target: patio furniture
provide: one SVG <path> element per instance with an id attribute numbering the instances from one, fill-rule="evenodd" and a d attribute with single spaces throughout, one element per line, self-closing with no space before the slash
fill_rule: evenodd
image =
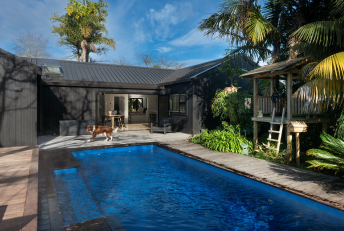
<path id="1" fill-rule="evenodd" d="M 122 131 L 123 131 L 123 127 L 125 126 L 124 116 L 122 115 L 104 115 L 104 125 L 109 118 L 111 119 L 111 127 L 114 128 L 115 128 L 115 119 L 119 120 L 118 121 L 119 128 L 121 124 L 122 127 Z M 123 121 L 122 119 L 123 116 Z"/>
<path id="2" fill-rule="evenodd" d="M 171 117 L 162 117 L 159 123 L 151 123 L 151 133 L 156 132 L 164 132 L 162 133 L 166 134 L 166 132 L 172 132 L 172 128 L 173 118 Z"/>

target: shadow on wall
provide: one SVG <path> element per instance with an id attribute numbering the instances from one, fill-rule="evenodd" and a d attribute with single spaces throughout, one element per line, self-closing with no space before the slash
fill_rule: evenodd
<path id="1" fill-rule="evenodd" d="M 95 96 L 94 92 L 91 88 L 69 87 L 42 86 L 42 91 L 41 95 L 42 101 L 41 111 L 42 117 L 42 126 L 40 132 L 41 135 L 59 135 L 59 120 L 73 120 L 77 121 L 94 119 L 93 113 L 95 115 Z M 80 126 L 76 129 L 79 130 L 83 128 Z M 82 123 L 75 123 L 79 125 Z"/>
<path id="2" fill-rule="evenodd" d="M 33 145 L 37 144 L 37 77 L 41 72 L 40 68 L 32 64 L 1 49 L 0 50 L 0 138 L 0 147 Z"/>

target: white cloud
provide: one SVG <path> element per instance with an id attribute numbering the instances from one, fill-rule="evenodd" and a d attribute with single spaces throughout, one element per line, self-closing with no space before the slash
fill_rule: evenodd
<path id="1" fill-rule="evenodd" d="M 194 12 L 190 3 L 186 2 L 178 5 L 166 4 L 163 9 L 157 10 L 151 8 L 149 12 L 146 16 L 149 21 L 151 26 L 154 27 L 154 31 L 156 35 L 159 39 L 164 40 L 169 37 L 175 33 L 171 30 L 171 27 L 176 25 L 181 22 L 185 21 L 186 19 L 194 14 Z"/>
<path id="2" fill-rule="evenodd" d="M 135 32 L 133 35 L 134 41 L 141 42 L 148 42 L 152 41 L 151 35 L 150 34 L 145 32 L 144 28 L 145 20 L 146 19 L 142 18 L 136 22 L 133 22 L 133 25 Z"/>
<path id="3" fill-rule="evenodd" d="M 187 46 L 206 45 L 215 45 L 228 46 L 228 42 L 224 39 L 216 38 L 214 39 L 210 37 L 204 35 L 196 29 L 194 29 L 190 31 L 190 32 L 183 36 L 169 42 L 169 44 L 173 45 L 174 46 Z"/>
<path id="4" fill-rule="evenodd" d="M 159 47 L 155 50 L 157 50 L 161 53 L 166 53 L 171 51 L 173 49 L 170 47 Z"/>

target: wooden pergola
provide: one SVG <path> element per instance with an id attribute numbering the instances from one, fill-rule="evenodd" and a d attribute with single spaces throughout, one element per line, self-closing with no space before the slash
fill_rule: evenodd
<path id="1" fill-rule="evenodd" d="M 256 149 L 258 142 L 258 122 L 266 122 L 270 123 L 272 118 L 271 117 L 273 107 L 275 107 L 277 113 L 282 111 L 283 108 L 286 108 L 286 115 L 283 124 L 287 125 L 294 121 L 302 121 L 306 123 L 321 123 L 323 131 L 327 131 L 327 124 L 330 120 L 328 118 L 324 118 L 320 116 L 324 111 L 317 111 L 313 109 L 308 109 L 304 107 L 307 102 L 293 96 L 292 85 L 293 80 L 299 78 L 297 75 L 301 68 L 308 62 L 309 62 L 307 58 L 297 58 L 264 66 L 248 72 L 239 77 L 253 79 L 254 86 L 253 93 L 253 101 L 254 99 L 253 108 L 254 114 L 251 119 L 254 123 L 254 144 Z M 277 79 L 286 81 L 286 97 L 281 97 L 278 103 L 273 104 L 269 96 L 258 96 L 258 79 L 270 79 L 271 83 L 271 92 L 273 92 L 274 80 Z M 285 128 L 288 151 L 288 153 L 292 153 L 292 136 L 289 130 Z M 262 110 L 264 114 L 269 114 L 268 116 L 258 117 L 258 110 Z M 275 117 L 276 122 L 281 121 L 281 117 Z M 259 103 L 262 108 L 257 108 Z"/>

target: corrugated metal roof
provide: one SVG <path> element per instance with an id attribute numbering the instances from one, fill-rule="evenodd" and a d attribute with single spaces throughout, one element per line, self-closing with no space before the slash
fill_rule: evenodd
<path id="1" fill-rule="evenodd" d="M 158 84 L 177 83 L 189 81 L 194 77 L 209 70 L 216 67 L 222 63 L 223 59 L 219 59 L 188 67 L 178 70 L 153 68 L 132 66 L 91 63 L 87 63 L 72 61 L 68 61 L 51 59 L 25 58 L 38 66 L 48 65 L 55 66 L 61 66 L 62 80 L 81 81 L 94 81 L 101 82 L 124 83 L 147 84 Z M 42 77 L 44 80 L 44 75 Z"/>
<path id="2" fill-rule="evenodd" d="M 218 59 L 212 61 L 192 66 L 180 69 L 172 73 L 161 81 L 160 84 L 172 83 L 178 83 L 183 82 L 190 81 L 192 77 L 196 77 L 197 75 L 216 67 L 217 66 L 223 62 L 223 59 Z"/>
<path id="3" fill-rule="evenodd" d="M 261 74 L 269 72 L 281 71 L 290 67 L 298 64 L 305 60 L 306 58 L 303 57 L 303 58 L 292 59 L 290 60 L 279 62 L 264 66 L 253 70 L 241 75 L 240 77 L 248 77 L 254 75 Z"/>

